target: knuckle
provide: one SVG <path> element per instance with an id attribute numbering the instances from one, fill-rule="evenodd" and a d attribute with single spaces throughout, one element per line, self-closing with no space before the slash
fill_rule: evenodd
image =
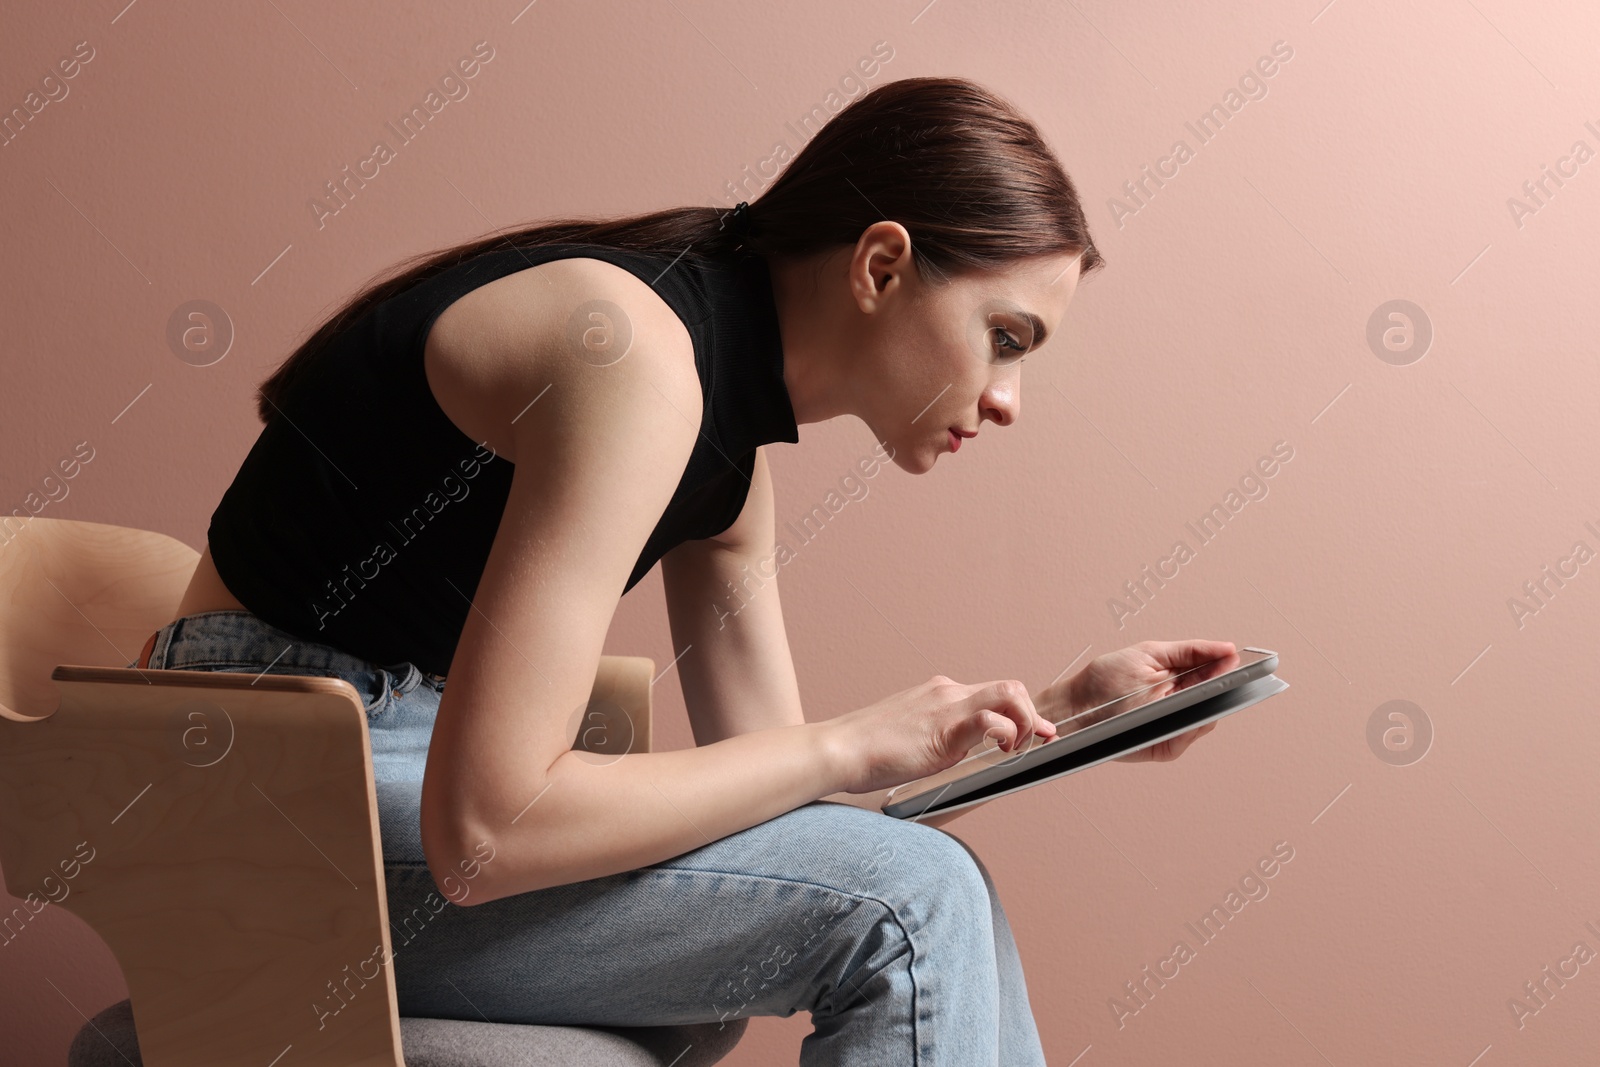
<path id="1" fill-rule="evenodd" d="M 1026 701 L 1026 689 L 1019 683 L 1009 679 L 991 684 L 988 688 L 993 695 L 993 705 L 991 710 L 1003 717 L 1009 719 L 1017 713 Z"/>

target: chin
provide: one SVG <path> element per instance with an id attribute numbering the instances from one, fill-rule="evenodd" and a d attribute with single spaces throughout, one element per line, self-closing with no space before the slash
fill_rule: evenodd
<path id="1" fill-rule="evenodd" d="M 922 466 L 908 465 L 909 454 L 903 449 L 897 449 L 889 461 L 896 467 L 911 474 L 921 474 L 932 468 L 932 462 Z"/>
<path id="2" fill-rule="evenodd" d="M 917 467 L 908 466 L 905 462 L 902 462 L 902 457 L 908 457 L 913 454 L 905 450 L 895 452 L 894 463 L 902 469 L 913 474 L 925 474 L 934 468 L 941 453 L 941 450 L 934 450 L 929 456 L 926 463 Z"/>
<path id="3" fill-rule="evenodd" d="M 940 452 L 945 450 L 936 447 L 926 462 L 921 465 L 915 465 L 916 458 L 921 454 L 918 450 L 906 446 L 904 442 L 885 440 L 871 424 L 867 423 L 875 441 L 879 442 L 880 450 L 888 452 L 888 461 L 898 468 L 912 474 L 923 474 L 933 468 Z"/>

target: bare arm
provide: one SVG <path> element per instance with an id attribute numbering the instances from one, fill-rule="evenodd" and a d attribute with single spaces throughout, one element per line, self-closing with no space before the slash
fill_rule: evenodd
<path id="1" fill-rule="evenodd" d="M 628 754 L 615 759 L 572 750 L 612 617 L 635 560 L 681 479 L 702 419 L 702 396 L 688 331 L 668 306 L 638 278 L 608 263 L 556 261 L 489 284 L 500 289 L 481 319 L 457 317 L 454 342 L 442 344 L 436 382 L 455 382 L 495 399 L 501 410 L 482 433 L 504 443 L 515 467 L 507 501 L 449 671 L 432 736 L 422 789 L 420 830 L 427 863 L 437 883 L 466 863 L 481 862 L 473 903 L 648 866 L 760 823 L 839 790 L 864 793 L 949 767 L 988 730 L 1054 732 L 1036 714 L 1020 681 L 962 685 L 941 676 L 824 722 L 796 723 L 746 732 L 684 751 Z M 625 311 L 631 326 L 631 347 L 622 358 L 597 362 L 565 348 L 569 320 L 580 305 L 601 296 Z M 725 712 L 717 729 L 754 722 L 762 712 Z"/>
<path id="2" fill-rule="evenodd" d="M 1038 715 L 1053 723 L 1065 718 L 1073 711 L 1066 690 L 1060 686 L 1029 695 Z M 881 812 L 890 789 L 884 788 L 868 793 L 850 793 L 842 791 L 820 798 L 827 801 L 847 804 Z M 913 817 L 910 821 L 934 828 L 940 828 L 999 798 L 991 798 L 957 810 Z"/>
<path id="3" fill-rule="evenodd" d="M 675 489 L 699 429 L 701 394 L 686 329 L 653 294 L 627 291 L 626 285 L 603 294 L 629 309 L 634 331 L 633 351 L 612 365 L 598 367 L 559 351 L 562 316 L 555 330 L 490 330 L 484 343 L 516 345 L 543 378 L 519 384 L 518 397 L 548 393 L 509 428 L 515 469 L 504 512 L 455 655 L 430 746 L 423 787 L 421 828 L 427 861 L 437 881 L 490 844 L 475 902 L 636 868 L 661 861 L 793 809 L 842 786 L 821 727 L 802 723 L 743 735 L 687 751 L 631 754 L 609 763 L 570 749 L 616 605 L 638 553 Z M 593 288 L 573 294 L 573 306 L 594 295 Z"/>
<path id="4" fill-rule="evenodd" d="M 763 449 L 758 449 L 745 507 L 729 529 L 715 538 L 685 542 L 662 557 L 663 578 L 680 682 L 697 745 L 776 726 L 798 725 L 806 722 L 779 599 L 774 529 L 774 497 L 770 473 Z"/>
<path id="5" fill-rule="evenodd" d="M 1100 656 L 1073 676 L 1058 681 L 1030 696 L 1038 712 L 1051 722 L 1060 723 L 1126 693 L 1135 692 L 1189 666 L 1234 652 L 1233 643 L 1198 640 L 1178 641 L 1147 641 L 1116 652 Z M 1195 740 L 1211 732 L 1217 724 L 1212 722 L 1135 752 L 1117 757 L 1118 762 L 1165 762 L 1178 758 Z M 985 800 L 957 811 L 925 816 L 917 821 L 939 828 L 991 801 Z M 881 809 L 884 797 L 881 792 L 871 798 L 874 807 Z M 823 798 L 842 801 L 843 796 Z"/>

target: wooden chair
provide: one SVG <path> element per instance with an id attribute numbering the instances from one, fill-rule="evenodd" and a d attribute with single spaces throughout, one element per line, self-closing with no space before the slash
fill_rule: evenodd
<path id="1" fill-rule="evenodd" d="M 0 939 L 10 940 L 49 901 L 78 915 L 106 941 L 120 963 L 131 996 L 92 1019 L 73 1042 L 70 1067 L 211 1067 L 245 1063 L 281 1067 L 473 1067 L 581 1063 L 687 1067 L 720 1061 L 742 1034 L 746 1022 L 646 1028 L 545 1027 L 398 1017 L 374 785 L 365 712 L 358 692 L 343 679 L 128 668 L 150 633 L 172 620 L 199 554 L 158 532 L 34 517 L 22 529 L 0 528 L 0 859 L 7 889 L 25 904 L 0 917 Z M 636 749 L 649 746 L 651 659 L 605 656 L 593 691 L 631 718 Z M 313 1005 L 343 1004 L 335 1016 Z"/>

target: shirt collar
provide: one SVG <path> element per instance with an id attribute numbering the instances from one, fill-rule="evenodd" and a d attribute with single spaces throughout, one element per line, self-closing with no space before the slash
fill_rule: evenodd
<path id="1" fill-rule="evenodd" d="M 710 331 L 706 348 L 713 363 L 706 387 L 718 443 L 731 460 L 763 444 L 780 441 L 798 443 L 798 427 L 784 375 L 784 352 L 769 268 L 760 254 L 747 253 L 706 260 L 706 294 L 710 313 L 706 325 Z"/>

